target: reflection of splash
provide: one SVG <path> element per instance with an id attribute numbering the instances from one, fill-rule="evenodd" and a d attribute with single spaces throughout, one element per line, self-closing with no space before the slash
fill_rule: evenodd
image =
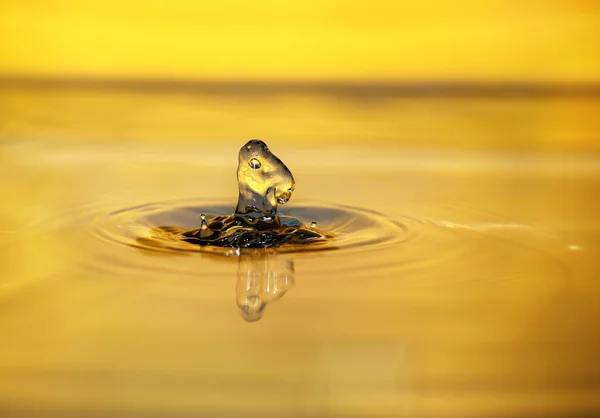
<path id="1" fill-rule="evenodd" d="M 202 256 L 229 263 L 237 259 L 238 267 L 236 290 L 236 301 L 242 317 L 249 322 L 254 322 L 259 320 L 263 317 L 267 304 L 281 298 L 294 284 L 294 264 L 293 260 L 277 253 L 274 249 L 262 248 L 252 248 L 248 249 L 231 249 L 225 253 L 217 254 L 201 251 Z M 180 232 L 180 228 L 159 227 L 152 230 L 154 238 L 141 237 L 137 238 L 135 247 L 143 253 L 155 249 L 161 250 L 167 248 L 164 244 L 173 240 L 173 236 Z M 173 252 L 172 254 L 181 254 L 181 252 Z M 160 235 L 160 239 L 157 239 L 156 234 Z"/>
<path id="2" fill-rule="evenodd" d="M 279 257 L 276 252 L 259 249 L 243 251 L 239 256 L 237 285 L 236 286 L 236 302 L 244 319 L 249 322 L 257 321 L 263 317 L 267 304 L 280 298 L 294 285 L 294 264 L 292 260 Z"/>

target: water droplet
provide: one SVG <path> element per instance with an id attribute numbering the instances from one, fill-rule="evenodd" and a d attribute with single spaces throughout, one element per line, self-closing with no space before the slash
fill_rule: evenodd
<path id="1" fill-rule="evenodd" d="M 310 226 L 312 230 L 313 229 L 316 229 L 317 225 L 317 222 L 316 221 L 312 221 Z"/>
<path id="2" fill-rule="evenodd" d="M 278 205 L 288 203 L 295 188 L 295 181 L 290 171 L 280 159 L 273 155 L 265 143 L 259 140 L 251 140 L 240 149 L 239 154 L 238 178 L 239 198 L 235 213 L 229 216 L 211 216 L 209 227 L 207 216 L 201 215 L 202 222 L 199 228 L 182 233 L 183 240 L 205 246 L 212 246 L 240 248 L 275 247 L 285 244 L 304 244 L 322 242 L 331 239 L 334 235 L 317 233 L 313 231 L 316 226 L 309 228 L 299 220 L 286 218 L 284 223 L 277 214 Z"/>
<path id="3" fill-rule="evenodd" d="M 253 158 L 248 162 L 249 166 L 253 169 L 257 169 L 261 167 L 261 164 L 259 160 L 255 158 Z"/>
<path id="4" fill-rule="evenodd" d="M 206 220 L 206 218 L 205 214 L 202 214 L 200 215 L 201 223 L 200 229 L 203 231 L 204 231 L 209 228 L 208 227 Z"/>

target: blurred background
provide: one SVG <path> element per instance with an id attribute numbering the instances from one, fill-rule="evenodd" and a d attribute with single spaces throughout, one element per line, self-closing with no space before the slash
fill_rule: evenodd
<path id="1" fill-rule="evenodd" d="M 438 80 L 443 82 L 552 83 L 597 83 L 600 66 L 597 50 L 599 8 L 595 1 L 533 0 L 484 1 L 463 0 L 452 5 L 436 0 L 418 2 L 366 1 L 312 1 L 290 4 L 267 0 L 253 4 L 238 0 L 213 3 L 190 1 L 160 2 L 124 2 L 109 0 L 101 3 L 66 0 L 26 0 L 2 2 L 2 41 L 3 76 L 161 79 L 276 82 L 306 81 L 313 82 L 418 82 Z"/>
<path id="2" fill-rule="evenodd" d="M 206 140 L 257 137 L 302 141 L 369 142 L 421 148 L 461 148 L 597 151 L 600 120 L 598 105 L 600 62 L 600 6 L 594 1 L 576 0 L 477 1 L 463 0 L 455 3 L 433 0 L 415 2 L 375 1 L 307 1 L 294 3 L 229 1 L 214 3 L 192 1 L 86 2 L 71 0 L 9 0 L 0 4 L 0 126 L 11 135 L 27 133 L 27 129 L 70 138 Z"/>

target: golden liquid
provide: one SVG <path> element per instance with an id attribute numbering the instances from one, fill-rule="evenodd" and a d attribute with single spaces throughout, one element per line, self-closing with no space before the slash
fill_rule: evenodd
<path id="1" fill-rule="evenodd" d="M 374 417 L 591 416 L 600 413 L 600 284 L 598 280 L 600 249 L 600 175 L 597 139 L 600 116 L 596 97 L 344 97 L 329 93 L 275 93 L 263 94 L 15 88 L 5 86 L 0 93 L 0 188 L 2 195 L 0 214 L 0 413 L 18 417 L 133 416 L 355 416 Z M 251 137 L 264 138 L 295 175 L 296 189 L 285 209 L 309 200 L 372 209 L 406 225 L 406 237 L 393 245 L 284 256 L 294 262 L 294 286 L 271 304 L 260 322 L 246 323 L 236 307 L 237 258 L 141 251 L 102 237 L 111 213 L 150 202 L 225 199 L 235 208 L 237 150 Z M 136 223 L 123 214 L 114 231 Z"/>

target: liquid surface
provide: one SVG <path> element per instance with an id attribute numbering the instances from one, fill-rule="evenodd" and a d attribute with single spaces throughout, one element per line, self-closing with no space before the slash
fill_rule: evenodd
<path id="1" fill-rule="evenodd" d="M 197 229 L 201 212 L 210 217 L 230 212 L 236 203 L 237 178 L 232 171 L 241 136 L 215 144 L 156 139 L 147 141 L 113 139 L 115 132 L 159 123 L 168 116 L 184 129 L 197 123 L 180 115 L 197 112 L 252 121 L 262 100 L 238 98 L 240 108 L 211 99 L 146 94 L 126 100 L 124 108 L 108 93 L 66 96 L 29 92 L 24 96 L 0 96 L 0 103 L 14 103 L 0 116 L 29 125 L 16 136 L 14 123 L 2 132 L 0 179 L 3 203 L 0 207 L 0 416 L 23 418 L 241 416 L 246 417 L 594 417 L 600 412 L 600 283 L 597 278 L 600 255 L 600 165 L 593 155 L 413 150 L 357 138 L 359 124 L 345 112 L 361 104 L 347 101 L 317 98 L 278 99 L 290 104 L 299 101 L 317 117 L 303 124 L 307 109 L 289 124 L 305 130 L 312 126 L 332 135 L 331 119 L 348 121 L 354 141 L 291 142 L 284 134 L 265 136 L 293 171 L 299 186 L 279 214 L 337 235 L 322 251 L 276 251 L 258 248 L 227 256 L 220 247 L 215 254 L 185 242 L 154 239 L 151 228 L 168 225 Z M 483 142 L 491 138 L 536 138 L 539 133 L 576 136 L 588 132 L 582 118 L 597 113 L 596 107 L 574 108 L 572 101 L 530 104 L 505 98 L 482 106 L 430 98 L 412 106 L 390 99 L 385 108 L 370 108 L 364 120 L 386 119 L 398 137 L 398 124 L 455 115 L 453 122 L 437 128 L 438 140 L 470 132 Z M 476 121 L 466 116 L 463 125 L 457 115 L 472 115 L 479 109 Z M 551 109 L 552 117 L 541 117 L 541 109 Z M 30 112 L 17 112 L 19 102 Z M 366 139 L 378 132 L 368 128 Z"/>

